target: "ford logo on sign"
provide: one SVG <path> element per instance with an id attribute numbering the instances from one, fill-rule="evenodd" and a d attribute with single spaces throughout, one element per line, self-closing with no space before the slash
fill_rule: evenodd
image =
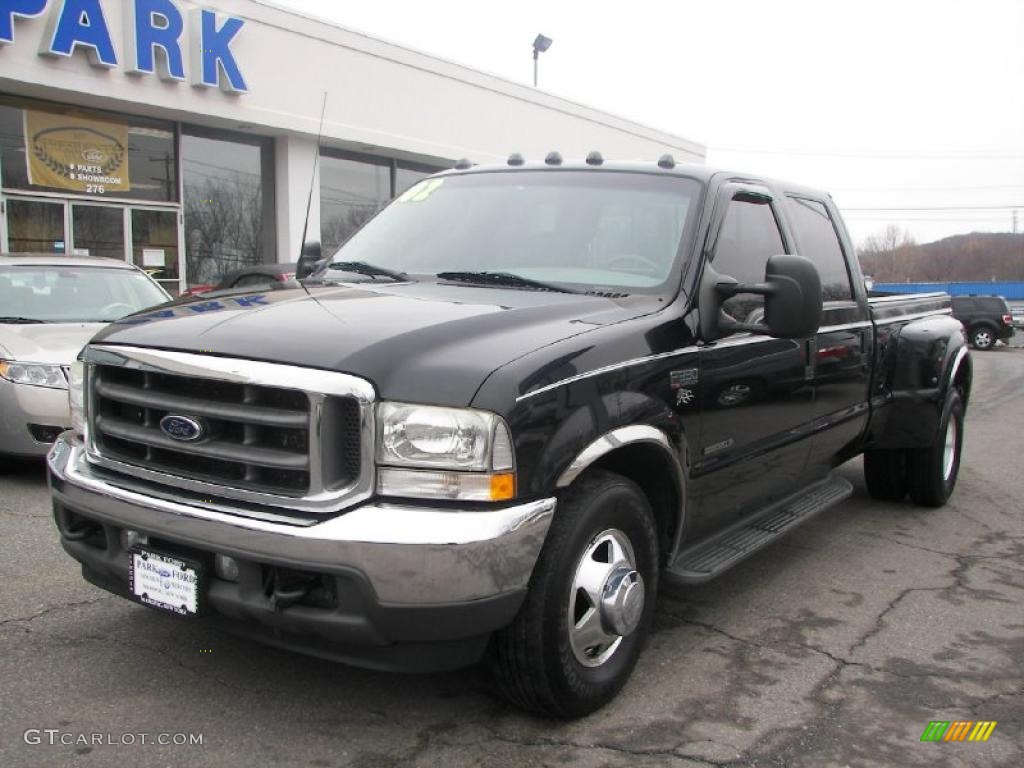
<path id="1" fill-rule="evenodd" d="M 169 414 L 160 419 L 160 428 L 167 436 L 175 440 L 186 442 L 196 441 L 205 435 L 204 425 L 196 419 L 179 415 Z"/>

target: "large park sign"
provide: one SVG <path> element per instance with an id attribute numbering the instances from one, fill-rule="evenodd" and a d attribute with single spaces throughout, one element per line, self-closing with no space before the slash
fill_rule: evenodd
<path id="1" fill-rule="evenodd" d="M 124 66 L 127 71 L 142 74 L 156 74 L 164 80 L 189 82 L 198 87 L 218 87 L 228 92 L 243 93 L 249 89 L 229 46 L 244 25 L 243 19 L 220 15 L 206 7 L 189 10 L 186 18 L 172 0 L 124 0 Z M 40 55 L 55 57 L 70 57 L 81 48 L 94 66 L 108 68 L 121 66 L 101 0 L 0 0 L 0 45 L 15 43 L 15 19 L 48 15 L 39 50 Z"/>

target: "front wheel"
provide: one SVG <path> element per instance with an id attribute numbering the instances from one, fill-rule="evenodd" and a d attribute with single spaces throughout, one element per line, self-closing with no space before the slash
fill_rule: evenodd
<path id="1" fill-rule="evenodd" d="M 496 633 L 490 649 L 490 667 L 500 693 L 514 704 L 533 712 L 567 718 L 586 716 L 611 701 L 629 678 L 649 631 L 653 615 L 658 576 L 658 547 L 653 516 L 646 497 L 636 484 L 621 475 L 593 469 L 577 480 L 559 501 L 555 517 L 530 582 L 528 594 L 512 625 Z"/>
<path id="2" fill-rule="evenodd" d="M 986 326 L 982 326 L 974 329 L 971 333 L 971 342 L 974 347 L 979 350 L 987 350 L 993 347 L 996 342 L 996 337 L 994 332 Z"/>
<path id="3" fill-rule="evenodd" d="M 954 391 L 948 396 L 941 415 L 937 439 L 932 445 L 908 450 L 908 489 L 913 503 L 923 506 L 938 507 L 944 505 L 951 495 L 955 487 L 960 466 L 964 423 L 964 409 L 959 392 Z"/>

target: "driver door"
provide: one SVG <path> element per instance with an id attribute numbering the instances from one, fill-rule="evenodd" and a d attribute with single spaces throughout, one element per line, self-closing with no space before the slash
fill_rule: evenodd
<path id="1" fill-rule="evenodd" d="M 813 388 L 808 366 L 809 340 L 780 339 L 738 331 L 700 348 L 701 430 L 693 465 L 697 535 L 702 535 L 725 526 L 796 490 L 802 483 L 811 445 L 810 428 L 813 418 Z M 720 197 L 714 221 L 721 223 L 712 231 L 710 260 L 717 273 L 750 283 L 763 282 L 769 257 L 790 251 L 772 193 L 763 186 L 728 184 Z M 725 300 L 722 308 L 740 322 L 757 322 L 763 315 L 763 297 L 745 294 Z"/>

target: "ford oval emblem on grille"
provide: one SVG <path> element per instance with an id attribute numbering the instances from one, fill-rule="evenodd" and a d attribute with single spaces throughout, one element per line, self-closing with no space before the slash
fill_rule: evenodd
<path id="1" fill-rule="evenodd" d="M 160 419 L 160 428 L 167 436 L 175 440 L 186 442 L 195 441 L 203 437 L 206 431 L 203 424 L 199 420 L 186 416 L 169 414 Z"/>

